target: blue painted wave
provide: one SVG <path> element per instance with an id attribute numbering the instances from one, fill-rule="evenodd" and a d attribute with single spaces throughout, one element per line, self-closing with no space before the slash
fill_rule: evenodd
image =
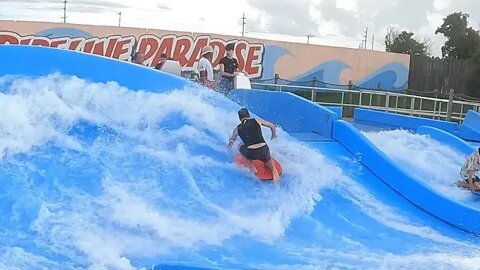
<path id="1" fill-rule="evenodd" d="M 400 91 L 405 89 L 407 85 L 409 72 L 407 67 L 403 64 L 396 62 L 388 64 L 383 67 L 370 75 L 361 80 L 356 83 L 356 86 L 362 88 L 377 89 L 380 83 L 384 90 L 396 91 Z"/>
<path id="2" fill-rule="evenodd" d="M 87 32 L 75 28 L 65 27 L 60 27 L 56 28 L 52 28 L 41 31 L 33 35 L 40 36 L 51 38 L 67 37 L 76 38 L 81 37 L 85 38 L 89 38 L 93 36 Z"/>
<path id="3" fill-rule="evenodd" d="M 290 55 L 290 52 L 286 49 L 282 47 L 276 46 L 265 46 L 265 52 L 263 62 L 263 70 L 261 79 L 271 79 L 275 77 L 275 69 L 276 63 L 280 57 L 284 56 L 285 55 Z"/>
<path id="4" fill-rule="evenodd" d="M 340 77 L 342 73 L 345 69 L 350 68 L 347 64 L 341 61 L 336 60 L 332 60 L 318 65 L 309 71 L 294 78 L 290 84 L 311 86 L 313 78 L 316 77 L 317 81 L 316 86 L 321 87 L 337 87 L 342 84 L 340 81 Z"/>

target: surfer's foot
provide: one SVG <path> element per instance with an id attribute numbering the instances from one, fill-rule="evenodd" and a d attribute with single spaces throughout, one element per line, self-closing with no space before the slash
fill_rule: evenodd
<path id="1" fill-rule="evenodd" d="M 255 166 L 252 161 L 248 161 L 248 164 L 252 173 L 255 174 L 257 173 L 257 170 Z"/>
<path id="2" fill-rule="evenodd" d="M 273 172 L 272 170 L 273 178 L 274 183 L 278 183 L 280 179 L 280 178 L 279 174 L 277 170 L 274 170 Z"/>
<path id="3" fill-rule="evenodd" d="M 467 187 L 467 184 L 466 186 L 465 181 L 460 180 L 455 184 L 459 187 Z"/>

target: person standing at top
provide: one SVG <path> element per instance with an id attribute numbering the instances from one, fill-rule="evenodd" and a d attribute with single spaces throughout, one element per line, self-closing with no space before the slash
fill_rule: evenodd
<path id="1" fill-rule="evenodd" d="M 155 69 L 160 70 L 162 70 L 163 65 L 164 65 L 167 60 L 167 55 L 164 53 L 162 53 L 161 56 L 161 58 L 158 64 L 156 66 L 155 64 Z"/>
<path id="2" fill-rule="evenodd" d="M 233 58 L 234 48 L 235 45 L 232 43 L 226 45 L 226 56 L 221 59 L 220 64 L 220 72 L 221 78 L 218 85 L 217 90 L 222 93 L 226 94 L 234 88 L 234 83 L 235 77 L 239 71 L 239 65 L 237 59 Z"/>
<path id="3" fill-rule="evenodd" d="M 144 53 L 140 52 L 136 52 L 132 58 L 132 62 L 140 65 L 144 65 L 145 56 Z"/>
<path id="4" fill-rule="evenodd" d="M 215 80 L 214 79 L 213 67 L 212 65 L 213 53 L 214 51 L 212 47 L 208 45 L 208 46 L 203 47 L 201 52 L 202 56 L 198 63 L 198 65 L 197 69 L 200 77 L 198 83 L 208 88 L 213 89 Z"/>

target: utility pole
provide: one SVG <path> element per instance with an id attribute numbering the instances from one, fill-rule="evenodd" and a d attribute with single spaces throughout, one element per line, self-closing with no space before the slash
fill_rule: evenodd
<path id="1" fill-rule="evenodd" d="M 308 42 L 310 41 L 310 37 L 315 37 L 313 35 L 309 34 L 307 36 L 307 44 L 311 44 Z"/>
<path id="2" fill-rule="evenodd" d="M 243 15 L 241 19 L 242 19 L 242 37 L 244 37 L 245 31 L 245 23 L 246 25 L 245 19 L 246 21 L 245 13 L 243 13 Z"/>
<path id="3" fill-rule="evenodd" d="M 365 37 L 364 49 L 368 48 L 367 47 L 368 37 L 368 27 L 366 27 L 365 34 L 364 39 Z"/>
<path id="4" fill-rule="evenodd" d="M 118 26 L 121 27 L 121 20 L 122 12 L 120 12 L 122 11 L 118 12 L 119 17 Z"/>
<path id="5" fill-rule="evenodd" d="M 65 0 L 63 1 L 64 5 L 63 11 L 64 11 L 63 19 L 63 23 L 67 23 L 66 22 L 67 15 L 66 17 L 67 9 L 67 0 Z"/>
<path id="6" fill-rule="evenodd" d="M 372 50 L 374 50 L 374 44 L 375 38 L 375 34 L 373 34 L 372 37 Z"/>

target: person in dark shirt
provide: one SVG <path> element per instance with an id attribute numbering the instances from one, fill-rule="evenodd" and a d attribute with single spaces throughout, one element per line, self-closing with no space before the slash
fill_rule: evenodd
<path id="1" fill-rule="evenodd" d="M 167 56 L 164 52 L 163 54 L 162 52 L 160 61 L 156 66 L 155 64 L 155 69 L 160 70 L 162 70 L 163 65 L 164 65 L 167 60 Z"/>
<path id="2" fill-rule="evenodd" d="M 265 163 L 270 169 L 272 171 L 274 183 L 278 183 L 280 177 L 270 153 L 270 150 L 263 136 L 261 128 L 262 125 L 270 128 L 272 134 L 271 139 L 273 140 L 277 137 L 275 125 L 269 122 L 259 118 L 251 118 L 249 112 L 246 108 L 243 108 L 238 111 L 238 115 L 241 123 L 236 126 L 233 131 L 229 141 L 228 148 L 232 147 L 238 135 L 244 143 L 239 145 L 239 151 L 247 161 L 247 163 L 254 174 L 258 172 L 257 171 L 252 161 L 255 160 L 259 160 Z"/>
<path id="3" fill-rule="evenodd" d="M 132 62 L 140 65 L 144 65 L 145 56 L 144 53 L 140 52 L 136 52 L 133 57 L 132 60 Z"/>
<path id="4" fill-rule="evenodd" d="M 234 88 L 234 81 L 235 77 L 239 71 L 238 67 L 239 67 L 237 59 L 233 58 L 234 46 L 236 46 L 232 43 L 226 45 L 226 56 L 221 59 L 220 64 L 220 73 L 221 77 L 217 87 L 217 91 L 226 94 Z"/>

